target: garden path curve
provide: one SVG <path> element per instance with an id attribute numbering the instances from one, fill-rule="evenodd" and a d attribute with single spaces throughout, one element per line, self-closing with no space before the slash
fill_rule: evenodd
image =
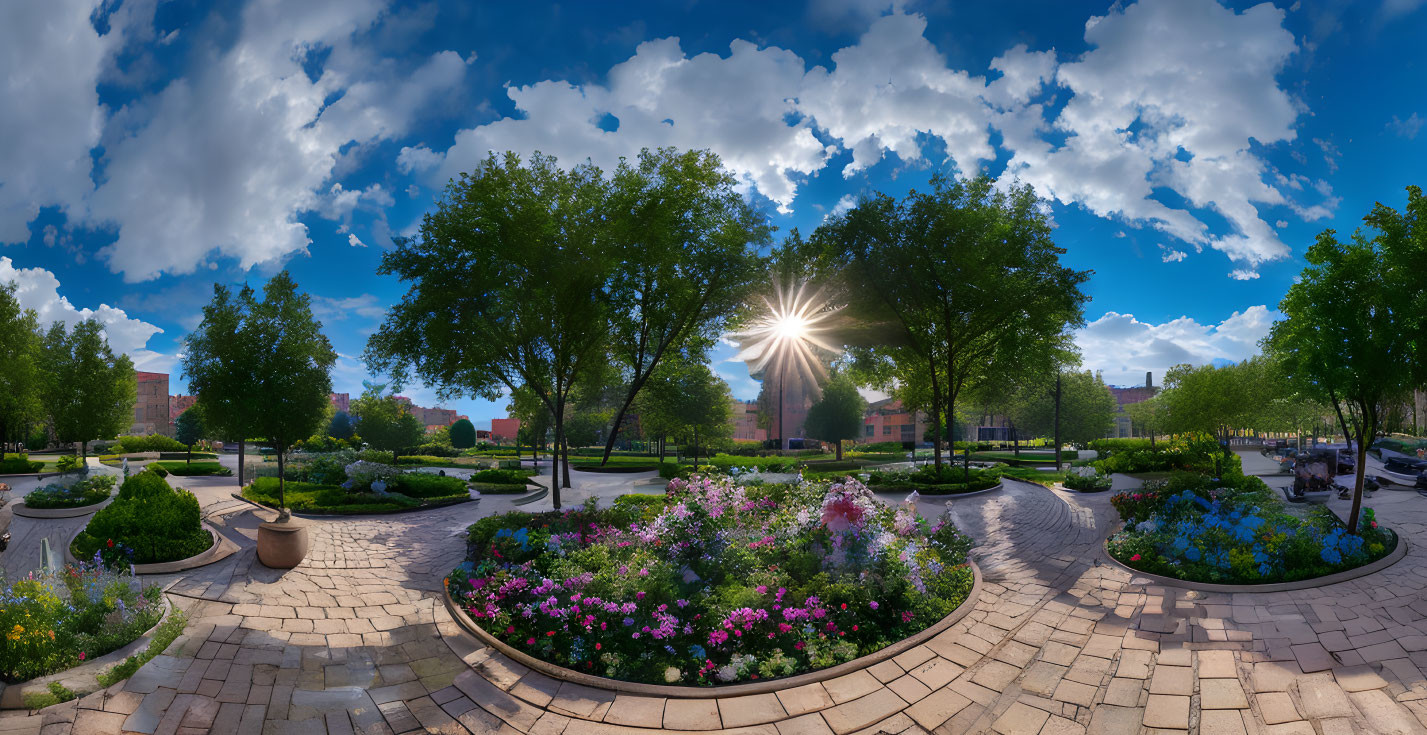
<path id="1" fill-rule="evenodd" d="M 224 562 L 172 578 L 170 594 L 192 617 L 184 636 L 125 683 L 31 717 L 0 716 L 0 732 L 404 733 L 409 732 L 650 735 L 664 730 L 780 735 L 842 733 L 1129 733 L 1171 731 L 1267 734 L 1427 733 L 1427 519 L 1427 501 L 1413 492 L 1380 491 L 1370 504 L 1410 542 L 1406 559 L 1377 574 L 1324 588 L 1269 594 L 1208 594 L 1139 584 L 1124 570 L 1097 564 L 1098 550 L 1114 519 L 1108 493 L 1081 495 L 1008 480 L 1002 491 L 951 501 L 955 521 L 980 542 L 975 552 L 986 580 L 973 612 L 945 633 L 884 663 L 824 682 L 768 694 L 728 699 L 668 699 L 630 696 L 556 682 L 460 635 L 439 601 L 440 578 L 462 557 L 461 531 L 476 517 L 509 509 L 509 499 L 495 498 L 433 512 L 317 523 L 308 561 L 288 573 L 268 570 L 255 563 L 251 541 L 258 520 L 251 510 L 228 508 L 219 520 L 245 550 Z M 1249 470 L 1273 471 L 1256 453 L 1244 455 Z M 922 499 L 926 512 L 938 511 L 941 503 Z"/>

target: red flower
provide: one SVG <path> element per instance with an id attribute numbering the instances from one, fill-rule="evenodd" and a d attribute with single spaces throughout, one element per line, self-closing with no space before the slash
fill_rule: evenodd
<path id="1" fill-rule="evenodd" d="M 107 543 L 107 547 L 109 548 L 113 548 L 114 544 L 113 540 L 108 538 Z"/>
<path id="2" fill-rule="evenodd" d="M 596 650 L 601 650 L 602 648 L 602 644 L 598 642 L 594 645 Z"/>
<path id="3" fill-rule="evenodd" d="M 1141 559 L 1141 555 L 1139 554 L 1135 554 L 1131 557 L 1130 561 L 1140 561 Z"/>
<path id="4" fill-rule="evenodd" d="M 847 608 L 847 604 L 846 603 L 842 603 L 841 605 L 841 609 L 844 610 L 848 609 Z"/>

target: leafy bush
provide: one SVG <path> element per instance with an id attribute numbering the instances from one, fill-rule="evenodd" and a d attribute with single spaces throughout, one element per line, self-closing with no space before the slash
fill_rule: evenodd
<path id="1" fill-rule="evenodd" d="M 796 458 L 778 457 L 754 457 L 736 456 L 725 454 L 718 454 L 703 461 L 707 464 L 725 471 L 735 468 L 753 468 L 765 473 L 773 473 L 790 472 L 795 469 L 797 462 Z"/>
<path id="2" fill-rule="evenodd" d="M 38 509 L 52 509 L 84 507 L 102 502 L 109 497 L 115 484 L 115 477 L 106 475 L 94 475 L 67 486 L 60 484 L 51 484 L 32 491 L 24 497 L 24 501 L 27 507 Z"/>
<path id="3" fill-rule="evenodd" d="M 915 491 L 924 495 L 936 495 L 959 494 L 989 489 L 996 486 L 1000 481 L 1001 474 L 999 468 L 983 469 L 973 468 L 968 471 L 963 467 L 947 463 L 938 474 L 935 465 L 926 465 L 915 470 L 885 471 L 870 473 L 868 483 L 875 492 L 898 493 Z"/>
<path id="4" fill-rule="evenodd" d="M 0 474 L 25 474 L 41 472 L 45 463 L 36 461 L 30 461 L 27 455 L 22 455 L 10 454 L 2 461 L 0 461 Z"/>
<path id="5" fill-rule="evenodd" d="M 169 476 L 168 470 L 162 465 L 156 463 L 146 468 L 146 470 L 162 478 Z"/>
<path id="6" fill-rule="evenodd" d="M 1063 482 L 1065 488 L 1085 492 L 1092 492 L 1108 490 L 1112 485 L 1112 478 L 1108 475 L 1092 470 L 1088 472 L 1080 472 L 1072 471 L 1067 473 Z"/>
<path id="7" fill-rule="evenodd" d="M 419 472 L 403 473 L 395 478 L 388 489 L 392 492 L 400 493 L 409 497 L 425 499 L 446 499 L 469 495 L 466 482 L 458 478 Z"/>
<path id="8" fill-rule="evenodd" d="M 524 471 L 514 470 L 485 469 L 475 473 L 471 477 L 472 482 L 488 484 L 505 484 L 525 486 L 527 482 L 528 476 Z"/>
<path id="9" fill-rule="evenodd" d="M 186 451 L 187 447 L 173 438 L 158 434 L 143 436 L 125 436 L 118 439 L 111 451 L 115 453 L 172 452 Z"/>
<path id="10" fill-rule="evenodd" d="M 1149 450 L 1158 443 L 1154 444 L 1147 438 L 1102 438 L 1093 440 L 1087 444 L 1087 448 L 1103 454 L 1120 451 L 1142 451 Z"/>
<path id="11" fill-rule="evenodd" d="M 4 645 L 0 647 L 0 679 L 12 683 L 62 671 L 126 645 L 156 623 L 162 614 L 159 587 L 153 584 L 137 590 L 132 579 L 97 562 L 91 561 L 69 566 L 55 574 L 30 576 L 0 590 L 0 629 L 4 635 Z"/>
<path id="12" fill-rule="evenodd" d="M 357 455 L 357 459 L 363 461 L 385 464 L 394 464 L 394 452 L 370 449 L 360 451 Z"/>
<path id="13" fill-rule="evenodd" d="M 147 467 L 162 469 L 169 474 L 179 476 L 232 476 L 232 471 L 217 461 L 195 462 L 189 463 L 181 461 L 159 461 L 150 463 Z"/>
<path id="14" fill-rule="evenodd" d="M 1322 506 L 1312 509 L 1306 518 L 1286 513 L 1278 496 L 1255 476 L 1227 479 L 1180 473 L 1163 482 L 1147 483 L 1142 491 L 1117 495 L 1111 500 L 1126 526 L 1109 539 L 1108 550 L 1117 560 L 1137 570 L 1193 581 L 1241 584 L 1281 582 L 1312 578 L 1360 566 L 1385 556 L 1394 547 L 1397 537 L 1377 524 L 1373 510 L 1364 508 L 1359 536 L 1350 535 L 1332 511 Z"/>
<path id="15" fill-rule="evenodd" d="M 861 444 L 857 445 L 857 450 L 861 452 L 878 453 L 886 453 L 895 452 L 900 453 L 906 451 L 901 442 L 891 441 L 884 441 Z"/>
<path id="16" fill-rule="evenodd" d="M 129 657 L 106 672 L 100 673 L 96 678 L 101 687 L 109 687 L 132 676 L 142 665 L 163 652 L 183 631 L 187 622 L 187 616 L 182 610 L 174 609 L 155 631 L 144 651 Z"/>
<path id="17" fill-rule="evenodd" d="M 605 510 L 591 502 L 580 508 L 542 514 L 514 513 L 480 519 L 468 532 L 469 559 L 446 580 L 453 598 L 486 630 L 527 653 L 564 667 L 623 680 L 701 685 L 786 676 L 836 665 L 886 646 L 935 624 L 967 599 L 973 576 L 965 561 L 971 542 L 945 518 L 932 524 L 918 515 L 914 503 L 895 508 L 881 504 L 858 482 L 746 487 L 724 480 L 671 481 L 668 498 L 626 496 Z"/>
<path id="18" fill-rule="evenodd" d="M 77 455 L 63 455 L 58 458 L 56 462 L 56 468 L 61 472 L 70 472 L 78 470 L 85 467 L 85 462 Z"/>
<path id="19" fill-rule="evenodd" d="M 157 472 L 145 471 L 133 475 L 123 483 L 115 501 L 95 514 L 86 527 L 75 539 L 72 551 L 77 558 L 86 559 L 100 552 L 106 561 L 112 561 L 126 546 L 133 551 L 133 562 L 142 564 L 174 561 L 194 556 L 210 548 L 214 541 L 210 533 L 202 528 L 199 504 L 194 496 L 186 490 L 172 488 Z"/>
<path id="20" fill-rule="evenodd" d="M 423 506 L 429 502 L 441 502 L 469 495 L 462 491 L 458 495 L 420 499 L 395 492 L 383 494 L 361 490 L 350 490 L 339 486 L 287 481 L 285 495 L 287 506 L 292 511 L 335 515 L 384 513 Z M 242 491 L 244 498 L 272 507 L 278 507 L 278 480 L 273 477 L 260 477 Z M 438 480 L 455 478 L 441 478 L 434 476 Z"/>
<path id="21" fill-rule="evenodd" d="M 1108 445 L 1108 455 L 1090 464 L 1104 474 L 1170 471 L 1188 471 L 1206 474 L 1220 473 L 1225 476 L 1236 473 L 1241 474 L 1241 461 L 1237 455 L 1226 451 L 1207 433 L 1182 438 L 1169 442 L 1158 442 L 1153 449 L 1149 449 L 1148 440 L 1099 440 L 1105 442 L 1114 441 L 1125 442 L 1122 449 L 1115 445 Z"/>
<path id="22" fill-rule="evenodd" d="M 671 461 L 667 461 L 659 463 L 659 476 L 664 479 L 672 479 L 679 476 L 680 466 L 677 462 Z"/>
<path id="23" fill-rule="evenodd" d="M 413 455 L 447 458 L 455 457 L 460 455 L 460 451 L 451 446 L 437 443 L 427 443 L 412 448 L 409 452 Z"/>
<path id="24" fill-rule="evenodd" d="M 411 455 L 402 455 L 396 459 L 396 464 L 404 465 L 444 467 L 449 467 L 454 468 L 471 466 L 455 461 L 454 457 L 446 457 L 430 455 L 424 455 L 415 454 Z"/>
<path id="25" fill-rule="evenodd" d="M 312 453 L 321 453 L 343 451 L 359 451 L 364 443 L 359 436 L 353 436 L 347 439 L 340 439 L 325 435 L 315 435 L 309 439 L 297 441 L 294 445 L 294 449 Z"/>

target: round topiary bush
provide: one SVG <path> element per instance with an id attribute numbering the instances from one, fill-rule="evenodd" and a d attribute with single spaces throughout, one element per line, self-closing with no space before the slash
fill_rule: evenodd
<path id="1" fill-rule="evenodd" d="M 198 555 L 212 546 L 213 539 L 210 533 L 202 528 L 200 506 L 191 492 L 170 487 L 165 479 L 154 472 L 144 471 L 133 475 L 123 483 L 114 502 L 97 513 L 73 542 L 72 551 L 77 559 L 89 559 L 97 553 L 112 564 L 128 561 L 139 564 L 174 561 Z"/>
<path id="2" fill-rule="evenodd" d="M 919 516 L 914 499 L 894 508 L 880 502 L 852 477 L 830 484 L 741 486 L 728 479 L 672 480 L 668 496 L 630 496 L 605 509 L 591 503 L 579 509 L 535 514 L 517 512 L 483 519 L 469 529 L 468 559 L 446 580 L 454 601 L 485 631 L 527 654 L 576 671 L 625 680 L 665 684 L 709 685 L 787 676 L 838 665 L 887 647 L 939 622 L 967 600 L 975 579 L 966 557 L 972 542 L 944 517 L 933 523 Z"/>

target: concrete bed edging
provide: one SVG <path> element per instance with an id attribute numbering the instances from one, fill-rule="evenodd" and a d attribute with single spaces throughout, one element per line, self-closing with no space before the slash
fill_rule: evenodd
<path id="1" fill-rule="evenodd" d="M 146 649 L 157 631 L 173 614 L 175 609 L 165 590 L 160 596 L 164 611 L 159 620 L 136 639 L 113 651 L 66 670 L 9 685 L 0 684 L 0 710 L 10 710 L 27 709 L 23 702 L 24 695 L 31 693 L 47 693 L 50 682 L 60 682 L 80 697 L 101 689 L 97 677 L 132 656 Z"/>
<path id="2" fill-rule="evenodd" d="M 1004 489 L 1004 480 L 991 487 L 980 490 L 962 493 L 918 493 L 919 500 L 930 502 L 934 500 L 951 500 L 991 493 Z M 903 491 L 887 492 L 880 492 L 868 486 L 874 495 L 884 494 L 889 495 L 901 495 Z"/>
<path id="3" fill-rule="evenodd" d="M 623 681 L 579 672 L 536 658 L 505 643 L 478 626 L 453 599 L 447 587 L 443 585 L 442 595 L 447 611 L 458 626 L 479 641 L 532 670 L 558 680 L 608 691 L 655 697 L 691 699 L 710 699 L 770 693 L 828 680 L 871 667 L 925 643 L 958 623 L 974 609 L 983 586 L 982 573 L 974 561 L 968 558 L 967 563 L 973 574 L 973 586 L 966 598 L 958 607 L 938 622 L 919 632 L 879 650 L 853 660 L 827 668 L 786 677 L 718 686 L 688 686 L 662 685 Z"/>
<path id="4" fill-rule="evenodd" d="M 213 541 L 209 548 L 199 554 L 180 560 L 142 564 L 133 564 L 133 575 L 176 573 L 189 570 L 212 564 L 227 558 L 240 550 L 238 545 L 219 532 L 205 520 L 200 522 L 201 528 L 210 533 Z M 77 537 L 88 526 L 82 526 L 68 537 L 64 550 L 65 559 L 72 563 L 78 563 L 71 550 L 72 544 Z"/>
<path id="5" fill-rule="evenodd" d="M 61 519 L 79 517 L 95 513 L 113 502 L 114 497 L 112 496 L 102 501 L 90 505 L 68 508 L 57 508 L 51 509 L 31 508 L 21 499 L 12 506 L 12 510 L 15 516 L 36 519 Z"/>
<path id="6" fill-rule="evenodd" d="M 1204 592 L 1225 593 L 1269 593 L 1293 591 L 1316 588 L 1354 580 L 1383 570 L 1395 564 L 1408 554 L 1407 541 L 1394 531 L 1397 542 L 1393 550 L 1378 560 L 1355 568 L 1323 576 L 1289 582 L 1238 585 L 1189 581 L 1145 572 L 1129 567 L 1113 557 L 1108 550 L 1108 537 L 1100 544 L 1099 556 L 1110 565 L 1128 572 L 1136 577 L 1147 579 L 1154 584 Z"/>

